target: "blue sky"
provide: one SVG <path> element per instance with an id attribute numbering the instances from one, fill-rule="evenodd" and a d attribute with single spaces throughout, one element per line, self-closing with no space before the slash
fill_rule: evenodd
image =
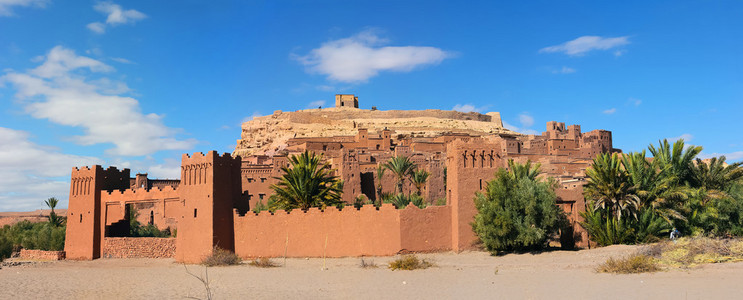
<path id="1" fill-rule="evenodd" d="M 335 92 L 358 94 L 361 108 L 472 110 L 482 112 L 499 111 L 510 128 L 525 133 L 541 132 L 550 120 L 582 125 L 583 130 L 604 129 L 613 131 L 614 145 L 626 152 L 641 150 L 662 138 L 679 138 L 704 147 L 703 156 L 727 155 L 729 161 L 743 161 L 743 120 L 743 4 L 735 1 L 624 1 L 620 3 L 600 1 L 515 1 L 511 3 L 420 1 L 223 1 L 116 1 L 0 0 L 0 179 L 0 211 L 40 209 L 44 199 L 55 195 L 66 207 L 71 166 L 96 164 L 121 166 L 156 177 L 178 177 L 181 153 L 214 150 L 231 153 L 240 134 L 240 123 L 254 116 L 332 104 Z"/>

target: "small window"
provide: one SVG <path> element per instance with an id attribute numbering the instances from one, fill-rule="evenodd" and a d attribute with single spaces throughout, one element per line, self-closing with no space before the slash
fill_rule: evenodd
<path id="1" fill-rule="evenodd" d="M 150 217 L 149 224 L 152 225 L 154 224 L 154 213 L 152 210 L 150 213 Z"/>
<path id="2" fill-rule="evenodd" d="M 266 194 L 259 194 L 259 199 L 262 200 L 264 199 L 265 195 Z"/>
<path id="3" fill-rule="evenodd" d="M 265 182 L 266 180 L 266 178 L 259 178 L 261 179 L 261 183 Z"/>
<path id="4" fill-rule="evenodd" d="M 79 217 L 79 222 L 82 223 L 82 214 L 80 214 Z"/>
<path id="5" fill-rule="evenodd" d="M 198 217 L 197 216 L 197 210 L 198 209 L 194 208 L 194 218 Z"/>

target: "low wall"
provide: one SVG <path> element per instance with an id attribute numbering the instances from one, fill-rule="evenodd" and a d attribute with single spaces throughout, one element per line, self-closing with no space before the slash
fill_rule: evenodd
<path id="1" fill-rule="evenodd" d="M 20 254 L 20 259 L 44 260 L 65 260 L 65 251 L 55 251 L 33 250 L 21 249 Z"/>
<path id="2" fill-rule="evenodd" d="M 242 258 L 261 257 L 308 257 L 381 256 L 394 255 L 402 251 L 419 252 L 441 251 L 451 249 L 451 223 L 449 206 L 434 207 L 419 209 L 412 205 L 400 211 L 390 204 L 385 204 L 378 209 L 370 204 L 358 209 L 348 207 L 342 210 L 327 208 L 324 212 L 314 207 L 306 212 L 295 210 L 290 213 L 278 211 L 273 214 L 266 211 L 257 214 L 249 213 L 243 217 L 236 213 L 234 217 L 235 227 L 235 253 Z"/>
<path id="3" fill-rule="evenodd" d="M 107 258 L 169 258 L 174 257 L 176 246 L 176 238 L 170 238 L 138 237 L 135 238 L 129 237 L 105 237 L 103 243 L 102 257 Z"/>

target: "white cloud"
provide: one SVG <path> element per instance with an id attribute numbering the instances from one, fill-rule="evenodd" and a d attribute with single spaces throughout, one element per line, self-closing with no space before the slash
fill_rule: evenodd
<path id="1" fill-rule="evenodd" d="M 735 151 L 737 152 L 723 153 L 710 153 L 708 154 L 703 152 L 699 154 L 699 158 L 704 159 L 708 159 L 708 158 L 724 156 L 726 157 L 726 161 L 727 163 L 731 163 L 741 161 L 743 161 L 743 151 Z"/>
<path id="2" fill-rule="evenodd" d="M 482 108 L 478 108 L 471 104 L 456 104 L 452 109 L 452 110 L 462 112 L 480 112 Z"/>
<path id="3" fill-rule="evenodd" d="M 531 135 L 539 135 L 540 133 L 535 130 L 527 128 L 521 128 L 513 125 L 505 121 L 503 121 L 503 126 L 507 129 L 524 134 Z"/>
<path id="4" fill-rule="evenodd" d="M 346 82 L 363 82 L 383 71 L 409 72 L 417 67 L 428 65 L 434 65 L 453 55 L 438 48 L 432 47 L 404 46 L 379 46 L 389 41 L 377 36 L 373 31 L 367 30 L 351 37 L 323 43 L 320 47 L 312 50 L 306 56 L 294 56 L 294 58 L 302 64 L 311 72 L 327 75 L 328 79 Z"/>
<path id="5" fill-rule="evenodd" d="M 555 74 L 568 74 L 575 73 L 576 71 L 575 69 L 564 66 L 561 69 L 557 70 L 553 70 L 552 73 Z"/>
<path id="6" fill-rule="evenodd" d="M 627 101 L 635 106 L 638 106 L 642 104 L 642 101 L 643 100 L 631 97 Z"/>
<path id="7" fill-rule="evenodd" d="M 686 133 L 685 133 L 681 135 L 680 136 L 667 138 L 667 140 L 671 143 L 673 143 L 681 139 L 682 139 L 687 143 L 693 140 L 693 135 Z"/>
<path id="8" fill-rule="evenodd" d="M 46 119 L 57 124 L 83 128 L 84 135 L 72 137 L 76 143 L 83 145 L 105 144 L 109 143 L 115 146 L 105 151 L 112 155 L 135 156 L 146 155 L 162 150 L 182 150 L 191 148 L 198 142 L 193 139 L 181 140 L 174 137 L 179 130 L 165 126 L 162 121 L 163 116 L 152 113 L 146 114 L 141 112 L 138 100 L 121 94 L 130 91 L 126 84 L 103 77 L 95 77 L 101 73 L 114 72 L 113 68 L 97 60 L 77 55 L 72 50 L 57 46 L 50 50 L 44 62 L 39 66 L 24 73 L 9 70 L 0 80 L 12 84 L 16 90 L 16 99 L 33 118 Z"/>
<path id="9" fill-rule="evenodd" d="M 316 100 L 318 101 L 313 101 L 308 104 L 307 107 L 308 109 L 312 109 L 326 105 L 324 100 Z"/>
<path id="10" fill-rule="evenodd" d="M 14 16 L 13 12 L 12 7 L 31 7 L 44 8 L 49 1 L 47 0 L 0 0 L 0 16 Z"/>
<path id="11" fill-rule="evenodd" d="M 540 49 L 539 52 L 544 52 L 549 53 L 560 52 L 572 56 L 580 56 L 590 51 L 597 50 L 606 50 L 629 44 L 629 36 L 620 37 L 606 38 L 598 36 L 582 36 L 573 40 L 572 40 L 559 45 L 551 46 Z M 615 52 L 614 54 L 618 56 L 625 52 Z"/>
<path id="12" fill-rule="evenodd" d="M 324 85 L 320 85 L 315 87 L 316 89 L 321 91 L 332 92 L 336 90 L 336 88 L 332 86 Z"/>
<path id="13" fill-rule="evenodd" d="M 607 109 L 602 111 L 603 114 L 607 114 L 609 115 L 613 114 L 618 110 L 615 108 L 610 108 L 612 109 Z"/>
<path id="14" fill-rule="evenodd" d="M 50 197 L 55 197 L 61 200 L 60 207 L 65 207 L 69 193 L 69 176 L 73 166 L 91 166 L 95 164 L 100 164 L 100 158 L 63 154 L 52 148 L 34 143 L 29 140 L 30 136 L 28 132 L 0 127 L 0 178 L 4 178 L 0 182 L 0 211 L 27 211 L 42 208 L 44 200 Z"/>
<path id="15" fill-rule="evenodd" d="M 125 64 L 135 64 L 135 63 L 127 59 L 123 58 L 114 57 L 110 59 L 113 60 L 113 61 Z"/>
<path id="16" fill-rule="evenodd" d="M 96 33 L 101 34 L 105 33 L 105 24 L 98 22 L 94 22 L 86 25 L 87 28 L 92 31 Z"/>
<path id="17" fill-rule="evenodd" d="M 147 17 L 144 13 L 138 11 L 133 9 L 124 10 L 121 6 L 112 2 L 100 2 L 93 6 L 93 9 L 107 16 L 105 23 L 98 22 L 88 23 L 87 28 L 92 31 L 101 34 L 105 32 L 106 25 L 115 26 L 123 24 L 133 24 Z"/>
<path id="18" fill-rule="evenodd" d="M 523 113 L 518 115 L 519 121 L 523 127 L 529 127 L 533 125 L 534 123 L 534 118 L 526 113 Z"/>

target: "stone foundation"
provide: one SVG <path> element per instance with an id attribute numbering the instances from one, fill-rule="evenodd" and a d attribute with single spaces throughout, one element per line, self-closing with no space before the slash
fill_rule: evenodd
<path id="1" fill-rule="evenodd" d="M 137 238 L 125 237 L 104 237 L 102 256 L 105 258 L 169 258 L 174 257 L 176 246 L 176 238 L 164 238 L 142 237 Z"/>
<path id="2" fill-rule="evenodd" d="M 55 251 L 33 250 L 21 249 L 19 258 L 23 259 L 36 260 L 65 260 L 65 251 Z"/>

